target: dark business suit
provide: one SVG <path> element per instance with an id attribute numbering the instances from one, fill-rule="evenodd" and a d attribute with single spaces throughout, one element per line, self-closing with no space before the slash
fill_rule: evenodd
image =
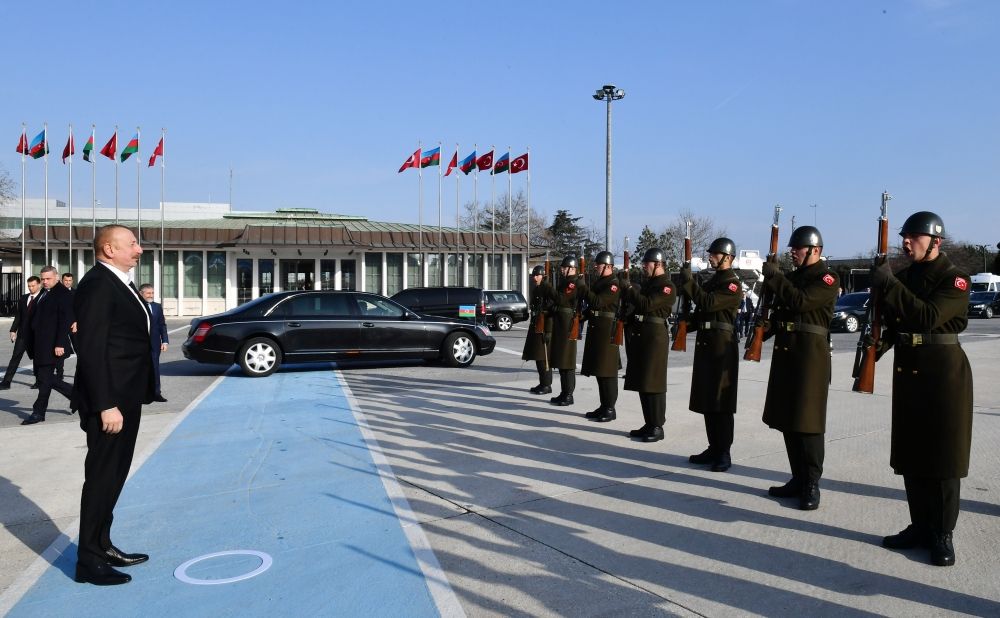
<path id="1" fill-rule="evenodd" d="M 39 387 L 37 398 L 33 405 L 33 415 L 44 419 L 47 409 L 51 391 L 55 390 L 68 398 L 71 396 L 72 386 L 55 376 L 57 364 L 62 357 L 55 356 L 55 347 L 62 347 L 65 355 L 71 351 L 69 339 L 70 327 L 73 321 L 73 312 L 71 302 L 71 293 L 64 287 L 57 283 L 50 289 L 41 294 L 37 300 L 37 306 L 32 313 L 31 322 L 31 334 L 27 347 L 28 356 L 34 361 L 34 369 Z"/>
<path id="2" fill-rule="evenodd" d="M 87 433 L 88 453 L 85 462 L 85 479 L 81 500 L 81 515 L 78 563 L 92 567 L 106 563 L 104 552 L 111 546 L 110 532 L 114 508 L 124 484 L 132 461 L 142 405 L 151 401 L 154 393 L 148 314 L 145 303 L 105 265 L 98 263 L 86 273 L 75 292 L 74 307 L 77 321 L 77 353 L 79 357 L 76 373 L 74 398 L 80 412 L 81 426 Z M 123 416 L 123 429 L 115 435 L 102 431 L 101 412 L 117 407 Z"/>
<path id="3" fill-rule="evenodd" d="M 10 333 L 16 333 L 17 337 L 14 342 L 14 347 L 11 359 L 4 376 L 0 383 L 9 386 L 19 367 L 31 335 L 30 323 L 40 293 L 33 299 L 30 308 L 27 304 L 31 294 L 24 294 L 19 300 L 13 322 L 10 329 Z"/>
<path id="4" fill-rule="evenodd" d="M 155 394 L 160 396 L 161 392 L 159 363 L 161 352 L 161 344 L 169 344 L 169 341 L 165 319 L 161 303 L 149 302 L 148 305 L 151 313 L 150 332 L 151 348 L 155 381 Z"/>

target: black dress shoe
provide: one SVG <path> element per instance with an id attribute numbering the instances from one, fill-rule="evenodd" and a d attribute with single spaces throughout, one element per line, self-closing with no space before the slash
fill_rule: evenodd
<path id="1" fill-rule="evenodd" d="M 612 421 L 616 419 L 616 410 L 613 408 L 606 408 L 603 410 L 603 414 L 595 418 L 596 422 L 608 422 Z"/>
<path id="2" fill-rule="evenodd" d="M 4 382 L 0 382 L 0 390 L 8 390 L 11 388 L 11 384 L 9 383 Z"/>
<path id="3" fill-rule="evenodd" d="M 928 531 L 914 524 L 911 524 L 897 534 L 884 537 L 882 541 L 882 546 L 891 549 L 909 549 L 919 547 L 930 547 L 931 543 L 931 537 Z"/>
<path id="4" fill-rule="evenodd" d="M 773 486 L 768 489 L 768 494 L 774 497 L 785 498 L 798 496 L 800 494 L 802 485 L 797 479 L 793 478 L 782 486 Z"/>
<path id="5" fill-rule="evenodd" d="M 732 464 L 731 457 L 729 452 L 724 452 L 717 457 L 713 462 L 711 467 L 711 471 L 716 472 L 724 472 L 731 468 Z"/>
<path id="6" fill-rule="evenodd" d="M 548 394 L 552 392 L 551 386 L 538 385 L 528 390 L 531 394 Z"/>
<path id="7" fill-rule="evenodd" d="M 689 456 L 689 463 L 696 464 L 709 464 L 715 461 L 716 457 L 710 448 L 699 454 Z"/>
<path id="8" fill-rule="evenodd" d="M 38 415 L 33 413 L 27 418 L 22 421 L 20 425 L 30 425 L 35 424 L 40 422 L 44 422 L 45 418 L 44 415 Z"/>
<path id="9" fill-rule="evenodd" d="M 560 406 L 566 406 L 573 405 L 574 399 L 572 395 L 568 395 L 564 397 L 562 396 L 549 400 L 553 405 Z"/>
<path id="10" fill-rule="evenodd" d="M 113 545 L 104 552 L 108 563 L 112 566 L 119 567 L 124 567 L 133 566 L 145 562 L 149 559 L 149 555 L 138 553 L 125 553 Z"/>
<path id="11" fill-rule="evenodd" d="M 943 532 L 941 533 L 933 533 L 932 537 L 931 552 L 931 563 L 937 566 L 951 566 L 955 564 L 956 557 L 952 541 L 952 532 Z"/>
<path id="12" fill-rule="evenodd" d="M 36 382 L 29 386 L 30 389 L 38 389 L 39 387 L 38 383 Z"/>
<path id="13" fill-rule="evenodd" d="M 639 438 L 643 437 L 651 432 L 652 426 L 648 425 L 644 425 L 638 429 L 629 431 L 629 436 L 633 438 Z"/>
<path id="14" fill-rule="evenodd" d="M 809 482 L 803 487 L 799 502 L 799 510 L 817 510 L 820 504 L 820 492 L 818 482 Z"/>
<path id="15" fill-rule="evenodd" d="M 659 441 L 664 439 L 664 433 L 662 427 L 658 427 L 654 426 L 647 435 L 643 436 L 642 439 L 643 442 L 654 442 Z"/>
<path id="16" fill-rule="evenodd" d="M 605 411 L 605 407 L 599 407 L 592 411 L 585 414 L 585 418 L 590 419 L 596 419 L 603 415 Z"/>
<path id="17" fill-rule="evenodd" d="M 152 401 L 157 402 L 166 402 L 169 401 L 165 398 L 160 394 L 159 394 L 154 397 Z"/>
<path id="18" fill-rule="evenodd" d="M 76 566 L 75 581 L 79 583 L 89 583 L 102 586 L 126 584 L 132 580 L 131 576 L 116 570 L 106 563 L 98 566 L 89 566 L 78 562 Z"/>

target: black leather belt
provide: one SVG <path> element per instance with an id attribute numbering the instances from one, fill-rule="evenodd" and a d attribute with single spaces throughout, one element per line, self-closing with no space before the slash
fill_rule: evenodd
<path id="1" fill-rule="evenodd" d="M 606 312 L 598 311 L 593 313 L 596 317 L 611 318 L 613 319 L 617 317 L 617 314 L 613 312 Z"/>
<path id="2" fill-rule="evenodd" d="M 897 333 L 897 341 L 899 344 L 912 346 L 927 345 L 951 345 L 958 344 L 958 335 L 953 333 L 949 334 L 923 333 Z"/>
<path id="3" fill-rule="evenodd" d="M 637 315 L 632 316 L 639 322 L 661 323 L 662 324 L 666 322 L 664 318 L 653 316 Z"/>
<path id="4" fill-rule="evenodd" d="M 556 310 L 561 313 L 568 314 L 574 314 L 576 310 L 569 308 L 560 307 L 556 308 Z"/>
<path id="5" fill-rule="evenodd" d="M 698 322 L 698 326 L 700 330 L 712 330 L 712 329 L 732 332 L 734 329 L 733 325 L 728 323 L 717 321 L 708 321 L 706 322 Z"/>
<path id="6" fill-rule="evenodd" d="M 777 322 L 778 330 L 780 331 L 793 332 L 802 332 L 827 336 L 829 331 L 828 329 L 820 326 L 798 322 Z"/>

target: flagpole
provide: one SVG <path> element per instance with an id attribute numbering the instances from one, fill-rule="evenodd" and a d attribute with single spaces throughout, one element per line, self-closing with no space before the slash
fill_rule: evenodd
<path id="1" fill-rule="evenodd" d="M 478 249 L 478 235 L 479 231 L 478 222 L 478 175 L 479 175 L 477 143 L 474 143 L 474 150 L 477 154 L 475 158 L 474 192 L 473 211 L 473 236 L 472 240 L 473 256 L 473 263 L 475 263 L 475 256 Z"/>
<path id="2" fill-rule="evenodd" d="M 21 259 L 22 287 L 26 286 L 28 274 L 26 267 L 26 215 L 25 211 L 26 193 L 25 183 L 26 181 L 26 159 L 25 155 L 28 147 L 26 128 L 26 124 L 22 122 L 22 139 L 24 146 L 21 153 L 21 178 L 22 180 L 21 185 L 22 189 L 21 196 L 22 241 L 21 246 Z"/>
<path id="3" fill-rule="evenodd" d="M 422 143 L 418 140 L 418 152 L 420 152 L 417 158 L 418 178 L 418 190 L 419 194 L 418 199 L 418 255 L 419 273 L 417 286 L 423 286 L 423 281 L 422 275 L 423 271 L 422 231 L 423 196 L 422 189 L 422 164 L 421 160 L 423 155 L 422 148 Z"/>
<path id="4" fill-rule="evenodd" d="M 160 302 L 163 303 L 163 295 L 164 291 L 163 286 L 164 254 L 164 245 L 165 241 L 164 230 L 165 206 L 165 128 L 161 128 L 161 143 L 162 147 L 160 156 L 161 160 L 161 183 L 160 224 L 160 258 L 159 262 L 160 266 L 160 276 L 157 289 L 160 296 Z M 180 315 L 179 310 L 178 306 L 178 315 Z"/>
<path id="5" fill-rule="evenodd" d="M 508 164 L 508 206 L 509 228 L 509 237 L 507 263 L 507 272 L 506 285 L 507 289 L 511 289 L 510 282 L 510 272 L 512 268 L 513 252 L 513 222 L 512 199 L 512 175 L 509 161 Z M 508 153 L 511 153 L 511 147 L 508 145 Z"/>
<path id="6" fill-rule="evenodd" d="M 119 224 L 119 164 L 117 156 L 117 142 L 118 126 L 115 124 L 114 139 L 115 147 L 116 151 L 112 158 L 113 158 L 115 167 L 115 223 Z"/>
<path id="7" fill-rule="evenodd" d="M 443 212 L 442 207 L 442 182 L 443 184 L 442 169 L 443 165 L 439 162 L 438 169 L 439 174 L 438 193 L 438 217 L 439 221 L 438 230 L 438 241 L 437 250 L 440 257 L 441 254 L 443 237 L 442 216 Z M 439 266 L 441 270 L 442 276 L 441 284 L 444 285 L 443 274 L 444 272 L 443 263 L 440 263 Z M 442 148 L 442 142 L 439 140 L 438 152 L 439 150 L 439 157 L 441 156 Z"/>
<path id="8" fill-rule="evenodd" d="M 456 170 L 456 256 L 456 268 L 461 257 L 461 235 L 460 212 L 460 175 L 461 169 Z M 456 158 L 459 151 L 459 144 L 456 142 Z"/>
<path id="9" fill-rule="evenodd" d="M 97 155 L 95 155 L 92 148 L 90 155 L 92 167 L 92 240 L 96 240 L 96 210 L 97 206 L 96 189 L 96 169 Z M 93 146 L 96 147 L 96 125 L 92 123 L 92 134 Z"/>
<path id="10" fill-rule="evenodd" d="M 137 176 L 137 240 L 141 246 L 142 241 L 141 228 L 141 190 L 140 186 L 141 178 L 141 164 L 138 147 L 138 143 L 140 138 L 140 129 L 137 125 L 136 134 L 137 140 L 137 149 L 135 153 Z"/>
<path id="11" fill-rule="evenodd" d="M 488 275 L 491 271 L 495 261 L 496 229 L 496 222 L 495 218 L 496 214 L 495 205 L 495 159 L 491 171 L 491 246 L 490 263 L 487 272 Z M 495 145 L 491 144 L 491 152 L 493 152 L 495 158 Z"/>
<path id="12" fill-rule="evenodd" d="M 73 226 L 73 180 L 72 173 L 74 148 L 73 139 L 72 125 L 70 122 L 69 127 L 69 153 L 68 176 L 69 189 L 68 194 L 69 224 L 69 237 L 68 241 L 69 259 L 69 265 L 68 272 L 72 272 L 75 270 L 73 258 L 73 235 L 74 231 Z"/>
<path id="13" fill-rule="evenodd" d="M 43 123 L 43 138 L 44 174 L 44 206 L 45 228 L 45 252 L 46 266 L 51 265 L 51 258 L 49 252 L 49 231 L 48 208 L 48 154 L 47 123 Z"/>
<path id="14" fill-rule="evenodd" d="M 526 232 L 527 256 L 529 262 L 530 260 L 530 230 L 531 218 L 530 195 L 530 179 L 531 175 L 530 154 L 530 147 L 525 150 L 528 155 L 528 165 L 526 181 L 526 215 L 527 219 Z"/>

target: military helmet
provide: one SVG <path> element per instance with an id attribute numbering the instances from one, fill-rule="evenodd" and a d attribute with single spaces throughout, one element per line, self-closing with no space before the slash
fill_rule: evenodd
<path id="1" fill-rule="evenodd" d="M 735 244 L 731 239 L 724 237 L 720 237 L 712 242 L 708 249 L 708 253 L 718 253 L 735 256 Z"/>
<path id="2" fill-rule="evenodd" d="M 946 238 L 945 229 L 943 221 L 937 214 L 927 211 L 921 211 L 913 214 L 908 217 L 900 230 L 900 235 L 907 234 L 925 234 L 942 238 Z"/>
<path id="3" fill-rule="evenodd" d="M 531 276 L 545 276 L 545 269 L 544 265 L 538 265 L 532 268 Z"/>
<path id="4" fill-rule="evenodd" d="M 614 266 L 614 257 L 612 253 L 608 251 L 600 251 L 595 257 L 593 263 L 595 265 L 605 265 Z"/>
<path id="5" fill-rule="evenodd" d="M 643 263 L 652 262 L 658 262 L 665 263 L 666 261 L 664 251 L 656 246 L 651 248 L 647 249 L 643 256 L 642 261 Z"/>
<path id="6" fill-rule="evenodd" d="M 819 231 L 816 227 L 807 225 L 796 228 L 792 233 L 788 243 L 788 247 L 823 247 L 823 240 Z"/>
<path id="7" fill-rule="evenodd" d="M 574 268 L 574 269 L 578 268 L 578 260 L 576 256 L 572 255 L 566 255 L 563 259 L 560 265 L 561 268 L 565 267 Z"/>

